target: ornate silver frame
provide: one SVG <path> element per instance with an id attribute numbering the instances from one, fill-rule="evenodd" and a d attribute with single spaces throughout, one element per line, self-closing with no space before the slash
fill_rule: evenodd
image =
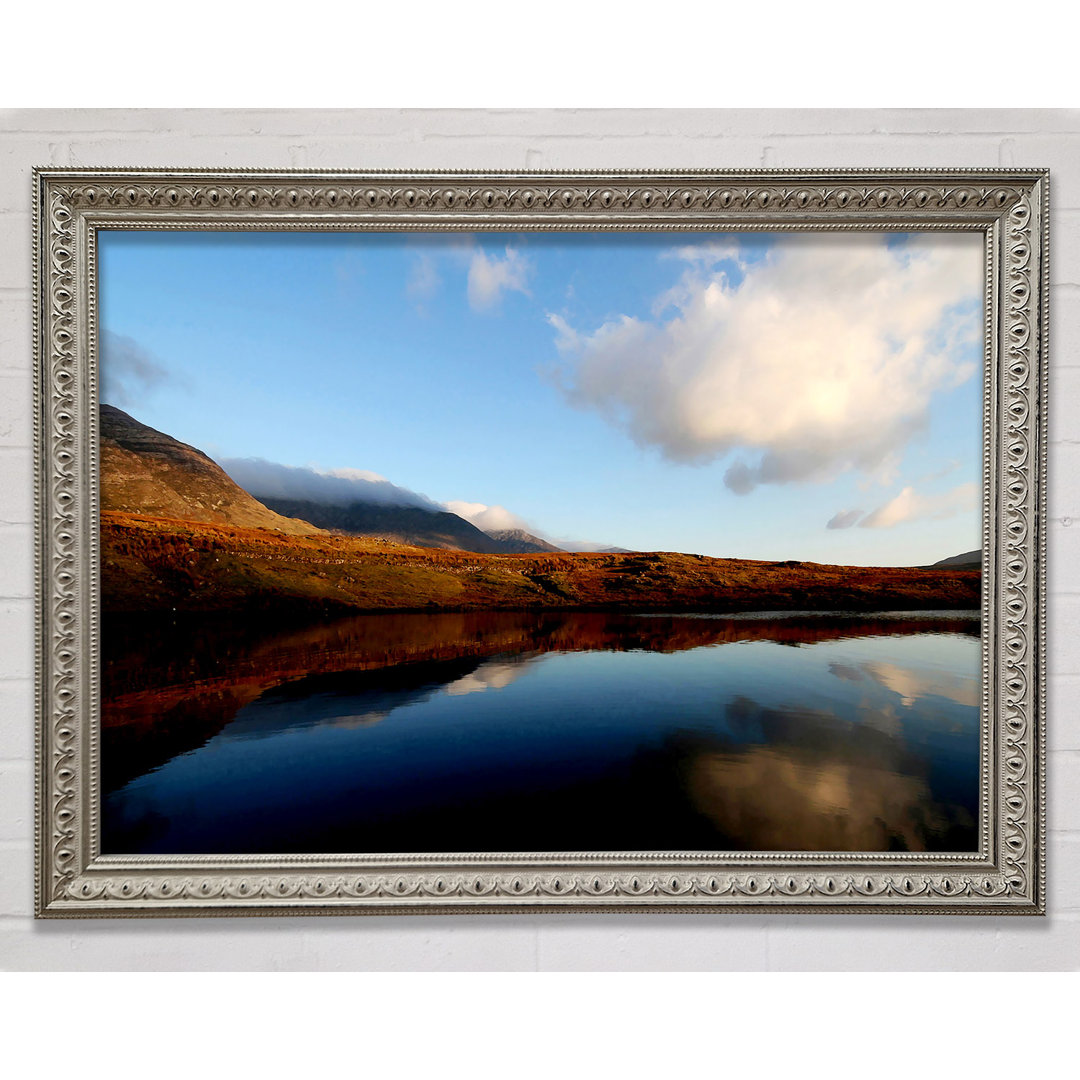
<path id="1" fill-rule="evenodd" d="M 1045 894 L 1045 507 L 1048 254 L 1048 172 L 1036 169 L 514 173 L 40 169 L 35 172 L 34 227 L 37 660 L 36 912 L 39 917 L 158 915 L 663 910 L 1042 914 Z M 98 686 L 96 230 L 130 228 L 462 230 L 837 229 L 981 230 L 986 246 L 983 533 L 983 671 L 980 851 L 955 855 L 660 852 L 298 857 L 102 857 L 97 849 Z"/>

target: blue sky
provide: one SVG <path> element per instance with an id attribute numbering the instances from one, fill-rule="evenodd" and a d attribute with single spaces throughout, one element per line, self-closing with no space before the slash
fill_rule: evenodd
<path id="1" fill-rule="evenodd" d="M 440 234 L 105 231 L 99 233 L 103 400 L 219 459 L 252 458 L 322 470 L 367 470 L 489 525 L 522 524 L 546 537 L 721 556 L 869 564 L 920 564 L 978 547 L 981 408 L 981 244 L 978 234 L 858 235 L 651 233 Z"/>

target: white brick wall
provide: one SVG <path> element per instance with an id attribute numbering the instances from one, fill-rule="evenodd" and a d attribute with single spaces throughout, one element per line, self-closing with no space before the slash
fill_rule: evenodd
<path id="1" fill-rule="evenodd" d="M 1078 969 L 1080 960 L 1080 569 L 1080 110 L 941 110 L 369 111 L 0 110 L 0 586 L 0 967 L 8 969 L 738 969 Z M 30 168 L 36 164 L 384 168 L 502 168 L 832 166 L 1049 166 L 1052 171 L 1052 280 L 1049 769 L 1050 799 L 1049 908 L 1047 919 L 866 917 L 600 916 L 114 921 L 34 923 L 31 917 L 32 680 L 30 379 Z"/>

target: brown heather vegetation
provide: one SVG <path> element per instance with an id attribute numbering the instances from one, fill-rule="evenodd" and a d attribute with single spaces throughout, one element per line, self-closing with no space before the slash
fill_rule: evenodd
<path id="1" fill-rule="evenodd" d="M 784 610 L 837 610 L 864 611 L 978 608 L 980 600 L 980 572 L 964 568 L 875 568 L 711 558 L 675 552 L 488 554 L 408 546 L 378 539 L 317 534 L 299 536 L 258 529 L 107 511 L 101 514 L 101 562 L 103 606 L 107 612 L 128 613 L 162 611 L 201 612 L 246 610 L 332 612 L 396 610 L 530 609 L 535 608 L 724 612 Z"/>

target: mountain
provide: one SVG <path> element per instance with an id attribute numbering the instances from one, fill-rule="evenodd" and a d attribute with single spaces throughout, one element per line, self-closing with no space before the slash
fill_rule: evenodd
<path id="1" fill-rule="evenodd" d="M 139 422 L 119 409 L 103 403 L 100 407 L 100 502 L 102 511 L 118 511 L 148 516 L 234 525 L 245 528 L 272 529 L 292 535 L 312 534 L 321 531 L 302 520 L 274 512 L 234 483 L 218 465 L 200 451 Z"/>
<path id="2" fill-rule="evenodd" d="M 456 514 L 414 506 L 400 506 L 369 502 L 355 502 L 348 505 L 333 505 L 298 499 L 264 497 L 265 504 L 277 513 L 291 517 L 300 517 L 330 531 L 357 536 L 381 537 L 398 543 L 430 548 L 451 549 L 484 553 L 508 553 L 521 550 L 489 535 Z"/>
<path id="3" fill-rule="evenodd" d="M 563 550 L 518 528 L 488 534 L 453 512 L 427 506 L 398 504 L 373 500 L 357 500 L 344 505 L 324 500 L 262 494 L 263 488 L 252 486 L 253 494 L 237 484 L 220 466 L 201 451 L 143 424 L 113 405 L 100 405 L 101 507 L 103 511 L 229 525 L 251 529 L 272 529 L 296 536 L 327 531 L 380 538 L 407 545 L 493 554 L 557 552 Z"/>
<path id="4" fill-rule="evenodd" d="M 634 550 L 615 546 L 605 546 L 590 542 L 562 541 L 559 545 L 559 549 L 574 553 L 632 554 Z"/>
<path id="5" fill-rule="evenodd" d="M 519 528 L 498 530 L 487 530 L 487 534 L 504 546 L 500 549 L 507 553 L 524 553 L 559 552 L 563 549 Z"/>
<path id="6" fill-rule="evenodd" d="M 982 562 L 982 550 L 974 550 L 965 553 L 940 560 L 932 565 L 939 566 L 973 568 L 981 568 Z"/>

